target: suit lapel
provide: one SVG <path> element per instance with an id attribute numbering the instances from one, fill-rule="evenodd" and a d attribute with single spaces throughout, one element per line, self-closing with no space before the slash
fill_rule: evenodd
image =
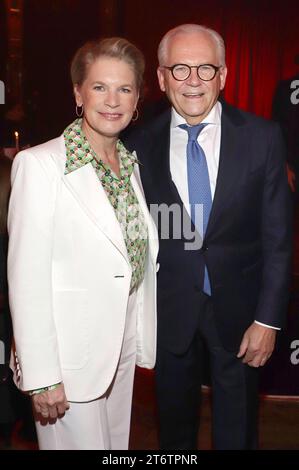
<path id="1" fill-rule="evenodd" d="M 244 155 L 246 152 L 242 145 L 244 133 L 246 130 L 240 117 L 236 110 L 223 102 L 222 106 L 221 129 L 221 140 L 218 173 L 215 193 L 208 225 L 206 233 L 206 237 L 210 234 L 224 209 L 232 205 L 237 198 L 236 194 L 247 170 Z M 156 130 L 154 129 L 151 137 L 152 141 L 147 150 L 147 157 L 144 163 L 150 170 L 147 175 L 151 174 L 151 179 L 146 182 L 152 186 L 149 192 L 150 196 L 147 202 L 165 203 L 169 205 L 175 203 L 179 203 L 185 212 L 185 209 L 176 187 L 171 178 L 170 165 L 170 112 L 163 117 L 163 122 L 156 121 Z M 156 199 L 153 198 L 154 193 L 156 193 Z M 152 190 L 156 187 L 156 191 Z"/>
<path id="2" fill-rule="evenodd" d="M 91 163 L 90 163 L 62 177 L 65 184 L 84 211 L 100 230 L 115 246 L 129 263 L 127 252 L 120 226 L 116 218 L 114 210 L 111 205 L 102 186 L 99 181 Z"/>
<path id="3" fill-rule="evenodd" d="M 150 167 L 154 168 L 154 172 L 155 184 L 159 185 L 159 193 L 163 196 L 160 201 L 169 204 L 178 203 L 181 205 L 183 204 L 176 187 L 172 179 L 170 168 L 170 125 L 171 115 L 169 110 L 165 117 L 166 118 L 156 135 L 153 136 L 153 149 L 148 159 Z M 153 156 L 155 157 L 155 161 L 153 161 Z"/>
<path id="4" fill-rule="evenodd" d="M 152 258 L 155 262 L 158 252 L 158 236 L 156 227 L 151 217 L 146 203 L 145 198 L 142 187 L 139 171 L 138 165 L 135 164 L 134 171 L 131 176 L 131 183 L 143 214 L 148 228 L 149 246 L 151 252 Z"/>
<path id="5" fill-rule="evenodd" d="M 206 233 L 206 238 L 213 229 L 214 225 L 217 221 L 223 209 L 232 202 L 232 199 L 236 199 L 237 189 L 245 169 L 243 155 L 244 150 L 240 144 L 242 141 L 242 127 L 227 114 L 227 105 L 223 105 L 221 121 L 221 137 L 220 152 L 218 172 L 215 192 L 211 211 Z"/>

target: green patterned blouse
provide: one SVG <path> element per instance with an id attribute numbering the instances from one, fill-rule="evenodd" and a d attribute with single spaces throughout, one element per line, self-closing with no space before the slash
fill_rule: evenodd
<path id="1" fill-rule="evenodd" d="M 120 168 L 120 178 L 113 172 L 110 167 L 98 158 L 89 143 L 81 128 L 82 124 L 82 119 L 77 119 L 65 129 L 64 134 L 67 158 L 66 162 L 65 175 L 80 168 L 86 164 L 91 163 L 94 168 L 97 175 L 115 212 L 116 217 L 120 225 L 127 250 L 128 256 L 132 269 L 132 276 L 130 290 L 132 291 L 138 287 L 144 278 L 145 264 L 147 252 L 148 240 L 148 236 L 147 227 L 135 193 L 131 183 L 130 178 L 137 160 L 124 146 L 120 140 L 117 141 L 117 150 L 119 158 Z"/>

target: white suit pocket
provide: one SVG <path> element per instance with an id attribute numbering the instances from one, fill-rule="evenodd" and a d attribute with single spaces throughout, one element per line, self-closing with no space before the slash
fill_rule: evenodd
<path id="1" fill-rule="evenodd" d="M 87 301 L 87 294 L 86 290 L 79 291 L 77 290 L 65 290 L 54 292 L 54 313 L 58 339 L 60 360 L 63 369 L 80 369 L 87 363 L 89 355 L 88 328 Z"/>

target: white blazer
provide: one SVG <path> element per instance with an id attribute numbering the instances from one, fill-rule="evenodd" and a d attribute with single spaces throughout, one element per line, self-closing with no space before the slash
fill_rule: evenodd
<path id="1" fill-rule="evenodd" d="M 90 163 L 64 176 L 66 157 L 64 138 L 61 136 L 46 143 L 20 152 L 15 158 L 12 170 L 12 188 L 8 219 L 9 241 L 8 264 L 9 297 L 14 330 L 15 348 L 11 362 L 17 386 L 22 390 L 30 390 L 64 381 L 67 400 L 80 402 L 94 399 L 104 394 L 111 383 L 116 370 L 122 344 L 131 278 L 131 268 L 121 230 L 113 209 Z M 137 292 L 137 364 L 146 368 L 154 368 L 156 352 L 156 281 L 158 242 L 157 231 L 146 206 L 137 164 L 135 166 L 131 182 L 148 225 L 149 245 L 145 277 Z"/>

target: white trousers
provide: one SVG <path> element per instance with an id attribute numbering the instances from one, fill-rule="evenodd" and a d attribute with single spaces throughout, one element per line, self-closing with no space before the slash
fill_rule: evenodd
<path id="1" fill-rule="evenodd" d="M 130 295 L 128 304 L 125 331 L 121 353 L 118 366 L 113 381 L 105 394 L 97 399 L 89 402 L 70 402 L 70 408 L 63 417 L 59 418 L 52 423 L 36 420 L 36 426 L 39 446 L 40 450 L 128 450 L 134 375 L 136 358 L 136 292 Z"/>

